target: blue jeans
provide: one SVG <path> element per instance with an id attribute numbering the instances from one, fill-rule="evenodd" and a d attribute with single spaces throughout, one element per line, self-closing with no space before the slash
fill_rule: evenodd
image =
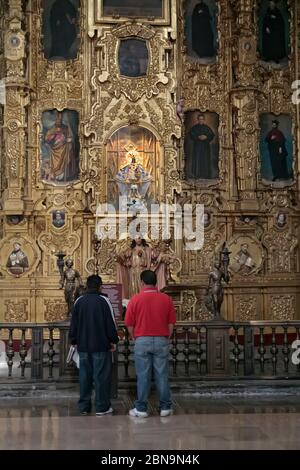
<path id="1" fill-rule="evenodd" d="M 135 403 L 135 408 L 139 411 L 147 411 L 149 393 L 151 388 L 152 372 L 154 373 L 154 378 L 159 400 L 159 406 L 160 410 L 167 410 L 171 409 L 171 398 L 168 375 L 169 377 L 169 340 L 164 337 L 158 337 L 150 336 L 148 337 L 138 337 L 135 342 L 134 351 L 136 375 L 137 375 L 137 399 Z"/>
<path id="2" fill-rule="evenodd" d="M 91 402 L 93 383 L 95 390 L 95 398 L 96 412 L 103 412 L 108 410 L 111 405 L 110 398 L 111 394 L 112 372 L 112 354 L 109 350 L 108 352 L 97 352 L 93 353 L 79 352 L 80 362 L 79 372 L 80 390 L 80 398 L 78 403 L 80 412 L 90 412 L 92 407 Z"/>

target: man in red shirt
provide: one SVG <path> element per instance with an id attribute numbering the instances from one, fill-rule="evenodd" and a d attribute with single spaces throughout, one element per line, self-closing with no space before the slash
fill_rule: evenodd
<path id="1" fill-rule="evenodd" d="M 171 414 L 171 397 L 169 383 L 169 339 L 173 332 L 173 328 L 176 321 L 176 312 L 172 301 L 169 296 L 158 291 L 156 287 L 157 279 L 156 275 L 153 271 L 148 270 L 141 272 L 142 289 L 140 293 L 132 297 L 128 305 L 125 318 L 125 323 L 131 336 L 135 341 L 134 349 L 136 376 L 137 374 L 137 399 L 135 403 L 135 408 L 129 411 L 129 416 L 140 417 L 147 417 L 148 398 L 151 386 L 152 370 L 154 373 L 154 377 L 159 399 L 160 416 L 164 417 Z"/>

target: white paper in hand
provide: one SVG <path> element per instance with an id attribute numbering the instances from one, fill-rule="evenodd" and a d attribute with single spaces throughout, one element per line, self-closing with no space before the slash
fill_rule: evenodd
<path id="1" fill-rule="evenodd" d="M 79 367 L 79 354 L 77 350 L 77 347 L 72 345 L 69 350 L 68 355 L 66 360 L 67 364 L 70 364 L 72 360 L 76 365 L 78 369 Z"/>

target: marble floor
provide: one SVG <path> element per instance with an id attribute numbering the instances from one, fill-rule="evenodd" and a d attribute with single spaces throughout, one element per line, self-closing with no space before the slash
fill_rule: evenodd
<path id="1" fill-rule="evenodd" d="M 275 398 L 274 396 L 246 398 L 236 397 L 220 397 L 204 398 L 199 395 L 174 395 L 174 415 L 163 419 L 158 415 L 154 398 L 150 401 L 150 415 L 147 419 L 130 418 L 127 413 L 133 402 L 134 396 L 125 394 L 112 402 L 115 412 L 113 416 L 97 417 L 93 414 L 85 417 L 79 416 L 75 397 L 55 398 L 0 398 L 0 449 L 15 450 L 76 449 L 145 450 L 211 450 L 215 449 L 226 450 L 244 449 L 293 450 L 300 449 L 300 406 L 299 397 L 288 396 Z"/>

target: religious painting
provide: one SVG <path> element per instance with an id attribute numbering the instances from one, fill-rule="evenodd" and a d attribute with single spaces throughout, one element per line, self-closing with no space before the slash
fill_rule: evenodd
<path id="1" fill-rule="evenodd" d="M 52 212 L 52 225 L 56 228 L 62 228 L 65 224 L 65 212 L 60 210 L 57 210 Z"/>
<path id="2" fill-rule="evenodd" d="M 293 183 L 293 148 L 292 125 L 292 120 L 290 116 L 282 114 L 278 116 L 271 113 L 265 113 L 260 115 L 260 125 L 261 133 L 260 144 L 261 170 L 262 182 L 266 184 L 271 184 L 279 187 L 283 187 Z"/>
<path id="3" fill-rule="evenodd" d="M 20 215 L 11 215 L 6 217 L 7 223 L 10 225 L 17 225 L 23 221 L 24 220 L 24 216 Z"/>
<path id="4" fill-rule="evenodd" d="M 108 16 L 135 17 L 148 17 L 161 18 L 163 15 L 163 0 L 144 0 L 140 2 L 136 0 L 103 0 L 103 15 Z"/>
<path id="5" fill-rule="evenodd" d="M 25 270 L 29 268 L 29 264 L 27 255 L 26 254 L 22 249 L 21 243 L 17 242 L 15 242 L 12 250 L 7 260 L 6 266 L 11 274 L 18 275 L 23 274 Z"/>
<path id="6" fill-rule="evenodd" d="M 160 171 L 159 167 L 161 151 L 160 145 L 155 136 L 151 131 L 145 128 L 137 126 L 127 126 L 116 131 L 110 138 L 107 145 L 108 188 L 108 202 L 119 208 L 118 203 L 121 196 L 126 199 L 127 209 L 134 209 L 139 210 L 144 208 L 155 201 L 160 179 Z"/>
<path id="7" fill-rule="evenodd" d="M 276 226 L 279 228 L 284 228 L 286 226 L 287 222 L 287 217 L 285 212 L 279 212 L 276 216 Z"/>
<path id="8" fill-rule="evenodd" d="M 43 8 L 43 45 L 45 58 L 49 60 L 56 61 L 75 59 L 77 57 L 79 44 L 79 16 L 80 0 L 43 0 L 42 4 Z"/>
<path id="9" fill-rule="evenodd" d="M 60 112 L 54 109 L 42 112 L 42 125 L 41 160 L 41 177 L 44 182 L 59 184 L 65 184 L 79 179 L 79 149 L 80 151 L 78 132 L 78 122 L 79 120 L 77 111 L 67 110 Z"/>
<path id="10" fill-rule="evenodd" d="M 241 235 L 237 237 L 228 243 L 228 248 L 231 253 L 229 268 L 232 274 L 237 274 L 243 276 L 247 276 L 258 272 L 261 268 L 263 260 L 263 253 L 262 248 L 259 242 L 254 238 L 250 236 L 245 236 Z"/>
<path id="11" fill-rule="evenodd" d="M 218 179 L 219 173 L 219 135 L 218 131 L 219 125 L 219 118 L 218 114 L 210 112 L 201 113 L 199 110 L 189 111 L 185 113 L 185 173 L 187 181 L 192 182 L 200 181 L 209 183 Z"/>
<path id="12" fill-rule="evenodd" d="M 129 38 L 120 41 L 118 63 L 119 61 L 119 65 L 120 75 L 128 77 L 141 77 L 146 75 L 147 73 L 149 59 L 149 55 L 147 45 L 145 40 L 133 38 Z"/>
<path id="13" fill-rule="evenodd" d="M 259 33 L 259 52 L 262 61 L 266 62 L 272 66 L 279 68 L 288 64 L 288 57 L 290 50 L 290 27 L 289 8 L 286 0 L 263 0 L 258 11 Z"/>
<path id="14" fill-rule="evenodd" d="M 217 27 L 218 7 L 215 0 L 187 0 L 185 4 L 185 32 L 188 54 L 189 57 L 203 64 L 211 64 L 215 63 L 218 49 L 218 31 Z"/>
<path id="15" fill-rule="evenodd" d="M 203 216 L 203 222 L 204 228 L 208 228 L 211 224 L 211 216 L 210 212 L 206 211 L 204 211 Z"/>

